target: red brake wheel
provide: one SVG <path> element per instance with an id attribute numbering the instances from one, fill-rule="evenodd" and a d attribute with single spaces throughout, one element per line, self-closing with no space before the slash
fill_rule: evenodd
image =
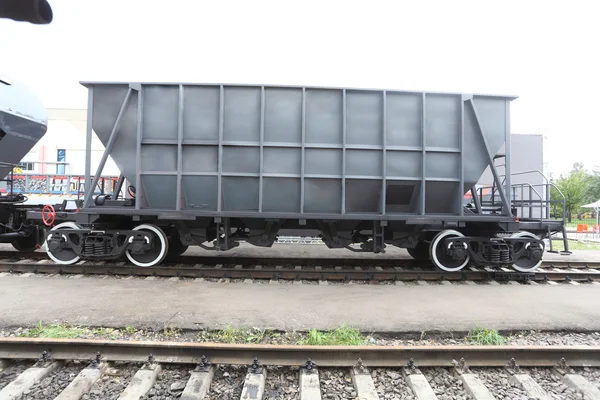
<path id="1" fill-rule="evenodd" d="M 47 226 L 50 226 L 54 224 L 56 216 L 55 208 L 51 205 L 45 205 L 42 209 L 42 219 L 43 223 Z"/>

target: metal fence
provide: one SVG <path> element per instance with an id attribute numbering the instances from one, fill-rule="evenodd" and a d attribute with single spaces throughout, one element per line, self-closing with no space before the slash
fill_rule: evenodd
<path id="1" fill-rule="evenodd" d="M 88 180 L 82 175 L 39 174 L 19 173 L 21 174 L 13 174 L 12 179 L 12 191 L 15 193 L 38 194 L 75 194 L 84 193 L 86 182 L 92 182 L 92 177 Z M 115 189 L 118 181 L 118 177 L 112 176 L 102 176 L 95 191 L 96 192 L 112 193 Z M 5 193 L 11 191 L 10 176 L 0 183 L 0 192 Z"/>

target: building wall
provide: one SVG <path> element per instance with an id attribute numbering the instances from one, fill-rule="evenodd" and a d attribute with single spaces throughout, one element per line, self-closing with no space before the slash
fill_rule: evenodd
<path id="1" fill-rule="evenodd" d="M 538 172 L 545 173 L 545 168 L 543 157 L 543 136 L 538 134 L 511 134 L 511 186 L 516 187 L 512 194 L 513 200 L 531 200 L 539 202 L 546 199 L 546 195 L 545 178 Z M 541 203 L 531 208 L 517 209 L 518 217 L 526 217 L 539 218 L 542 211 Z M 494 184 L 493 176 L 488 166 L 477 185 L 486 186 L 490 186 Z M 497 170 L 501 180 L 504 180 L 505 172 L 504 165 L 505 161 L 504 157 L 496 160 Z M 504 145 L 498 154 L 505 154 L 505 147 Z"/>
<path id="2" fill-rule="evenodd" d="M 69 175 L 85 175 L 86 124 L 86 109 L 49 109 L 48 131 L 42 140 L 22 159 L 22 163 L 28 163 L 27 167 L 33 167 L 32 172 L 43 174 L 63 173 Z M 92 174 L 95 173 L 105 148 L 94 133 L 92 143 Z M 101 175 L 116 176 L 120 172 L 110 156 Z M 69 164 L 62 167 L 50 163 L 57 162 L 58 150 L 64 150 L 64 161 Z"/>
<path id="3" fill-rule="evenodd" d="M 543 153 L 543 136 L 538 134 L 511 134 L 511 184 L 528 182 L 538 184 L 544 183 L 541 175 L 537 173 L 517 175 L 514 174 L 535 170 L 544 172 Z M 486 185 L 491 185 L 493 182 L 493 176 L 489 167 L 488 167 L 477 184 Z M 497 172 L 501 175 L 505 174 L 504 167 L 499 167 Z M 505 163 L 503 159 L 497 159 L 496 164 L 500 165 Z M 499 154 L 505 154 L 505 147 L 504 145 L 499 152 Z"/>

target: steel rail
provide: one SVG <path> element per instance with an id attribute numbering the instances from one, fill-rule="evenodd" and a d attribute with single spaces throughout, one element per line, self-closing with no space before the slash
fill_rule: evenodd
<path id="1" fill-rule="evenodd" d="M 333 269 L 301 268 L 262 268 L 262 266 L 240 267 L 228 267 L 182 266 L 170 267 L 166 266 L 140 267 L 124 264 L 96 264 L 90 263 L 70 265 L 62 265 L 50 263 L 14 263 L 0 262 L 0 272 L 21 273 L 102 275 L 129 276 L 145 277 L 149 276 L 166 277 L 224 279 L 248 279 L 269 280 L 274 279 L 319 281 L 317 280 L 338 281 L 421 281 L 491 281 L 569 281 L 584 282 L 600 280 L 600 270 L 540 270 L 530 273 L 523 273 L 515 271 L 506 272 L 501 270 L 487 271 L 482 269 L 474 270 L 467 269 L 456 272 L 450 272 L 435 270 L 399 270 L 394 268 L 364 269 L 359 267 L 347 268 L 337 267 Z"/>
<path id="2" fill-rule="evenodd" d="M 430 262 L 417 260 L 410 258 L 398 258 L 394 259 L 373 257 L 369 258 L 357 258 L 331 257 L 327 258 L 317 257 L 276 257 L 226 256 L 194 255 L 182 255 L 170 262 L 162 262 L 166 266 L 171 266 L 179 264 L 188 265 L 196 265 L 200 264 L 206 266 L 229 265 L 245 265 L 280 266 L 284 265 L 303 266 L 377 266 L 420 267 L 433 267 Z M 543 263 L 541 268 L 562 268 L 585 269 L 600 269 L 600 262 L 586 261 L 548 261 Z M 27 260 L 50 260 L 45 252 L 40 251 L 34 252 L 0 251 L 0 259 L 9 260 Z"/>
<path id="3" fill-rule="evenodd" d="M 255 357 L 262 365 L 283 366 L 300 366 L 310 359 L 318 366 L 329 367 L 350 367 L 358 365 L 360 359 L 364 367 L 406 367 L 411 359 L 417 367 L 452 367 L 455 361 L 464 360 L 468 366 L 504 367 L 513 359 L 521 367 L 550 367 L 558 365 L 564 359 L 570 367 L 600 367 L 600 346 L 471 346 L 467 345 L 399 346 L 311 346 L 289 345 L 246 345 L 211 343 L 134 341 L 15 338 L 0 338 L 0 359 L 39 359 L 44 352 L 53 360 L 93 360 L 99 352 L 101 358 L 108 361 L 146 362 L 151 354 L 156 363 L 176 363 L 193 364 L 200 363 L 203 356 L 212 364 L 250 365 Z"/>

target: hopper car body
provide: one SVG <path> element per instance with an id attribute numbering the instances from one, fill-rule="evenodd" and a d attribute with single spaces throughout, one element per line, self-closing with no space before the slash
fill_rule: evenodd
<path id="1" fill-rule="evenodd" d="M 47 112 L 38 98 L 23 84 L 7 77 L 0 75 L 0 179 L 6 183 L 6 193 L 0 193 L 0 243 L 12 243 L 17 250 L 30 251 L 38 247 L 44 240 L 44 228 L 34 221 L 27 219 L 27 211 L 34 210 L 40 210 L 42 206 L 26 204 L 28 198 L 22 194 L 13 191 L 13 169 L 21 160 L 42 138 L 46 134 L 48 121 Z"/>
<path id="2" fill-rule="evenodd" d="M 55 262 L 67 264 L 84 259 L 112 259 L 124 256 L 139 266 L 153 266 L 195 244 L 209 250 L 228 250 L 243 241 L 259 246 L 272 246 L 280 229 L 295 232 L 318 230 L 327 247 L 379 253 L 390 245 L 406 248 L 414 258 L 431 260 L 439 268 L 455 272 L 469 265 L 511 266 L 520 271 L 530 271 L 540 265 L 545 248 L 543 239 L 564 230 L 564 213 L 552 219 L 550 204 L 565 199 L 549 199 L 550 185 L 511 184 L 510 151 L 499 155 L 500 148 L 510 149 L 510 103 L 515 97 L 484 95 L 336 88 L 201 84 L 83 82 L 89 92 L 86 175 L 100 178 L 104 163 L 110 154 L 122 174 L 116 194 L 127 181 L 128 199 L 106 193 L 92 197 L 91 184 L 77 213 L 53 211 L 52 229 L 47 237 L 48 253 Z M 107 147 L 97 171 L 91 171 L 90 159 L 92 131 Z M 475 186 L 488 166 L 495 181 L 489 189 Z M 32 212 L 30 217 L 40 219 L 40 213 Z"/>

